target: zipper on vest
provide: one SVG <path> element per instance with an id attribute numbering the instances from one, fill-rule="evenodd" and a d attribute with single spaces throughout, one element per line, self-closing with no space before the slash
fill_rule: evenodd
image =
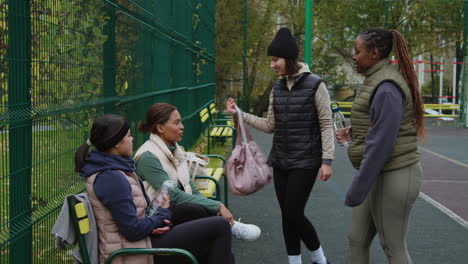
<path id="1" fill-rule="evenodd" d="M 286 139 L 289 137 L 289 108 L 290 98 L 292 91 L 293 90 L 289 91 L 288 92 L 288 93 L 286 105 L 286 116 L 285 121 L 286 127 L 285 132 L 286 130 Z M 286 149 L 286 153 L 289 153 L 289 142 L 285 141 L 286 144 L 285 149 Z"/>

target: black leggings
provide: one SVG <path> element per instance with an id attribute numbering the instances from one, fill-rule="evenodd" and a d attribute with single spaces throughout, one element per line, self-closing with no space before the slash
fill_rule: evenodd
<path id="1" fill-rule="evenodd" d="M 231 228 L 229 222 L 222 217 L 218 216 L 213 216 L 187 222 L 175 226 L 169 231 L 162 235 L 151 235 L 151 240 L 153 248 L 178 248 L 187 250 L 195 256 L 200 263 L 207 264 L 234 264 L 234 257 L 231 250 Z M 188 263 L 180 258 L 168 257 L 154 257 L 155 263 L 161 264 L 164 263 Z"/>
<path id="2" fill-rule="evenodd" d="M 172 212 L 172 223 L 175 225 L 183 224 L 183 223 L 199 219 L 216 215 L 207 210 L 206 208 L 198 204 L 188 202 L 182 204 L 176 205 L 172 203 L 170 208 Z"/>
<path id="3" fill-rule="evenodd" d="M 300 245 L 301 239 L 309 250 L 317 250 L 320 246 L 320 242 L 313 226 L 304 214 L 305 207 L 316 179 L 319 168 L 313 169 L 303 169 L 281 170 L 274 167 L 274 184 L 276 193 L 281 210 L 282 218 L 283 233 L 288 255 L 299 255 L 301 252 Z"/>

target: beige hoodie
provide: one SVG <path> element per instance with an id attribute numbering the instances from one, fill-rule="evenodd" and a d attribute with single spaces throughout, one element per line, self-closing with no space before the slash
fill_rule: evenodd
<path id="1" fill-rule="evenodd" d="M 330 97 L 329 96 L 325 83 L 322 82 L 317 89 L 314 99 L 318 115 L 321 130 L 322 148 L 322 155 L 323 163 L 327 164 L 331 164 L 331 160 L 333 160 L 334 154 L 334 137 Z M 266 118 L 259 117 L 246 113 L 243 115 L 245 123 L 259 130 L 270 134 L 274 132 L 275 128 L 275 122 L 273 106 L 273 89 L 269 98 L 269 106 L 267 116 Z M 287 85 L 289 90 L 291 90 L 298 75 L 305 72 L 310 72 L 308 65 L 304 63 L 300 63 L 302 67 L 299 72 L 291 76 L 281 77 L 279 78 L 287 78 Z"/>

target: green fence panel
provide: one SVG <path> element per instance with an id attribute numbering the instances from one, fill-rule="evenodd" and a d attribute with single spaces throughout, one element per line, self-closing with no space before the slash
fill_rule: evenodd
<path id="1" fill-rule="evenodd" d="M 85 191 L 85 181 L 73 171 L 73 158 L 75 150 L 89 137 L 90 125 L 96 117 L 105 113 L 115 113 L 128 117 L 135 140 L 134 146 L 138 147 L 148 137 L 137 131 L 138 122 L 144 120 L 146 111 L 154 102 L 167 102 L 177 106 L 182 116 L 185 127 L 183 146 L 190 147 L 201 134 L 201 128 L 198 112 L 214 100 L 215 79 L 214 70 L 215 56 L 214 52 L 215 30 L 214 18 L 215 0 L 36 0 L 0 0 L 0 248 L 0 263 L 74 263 L 70 251 L 56 250 L 51 230 L 66 195 Z"/>
<path id="2" fill-rule="evenodd" d="M 9 195 L 10 207 L 10 220 L 8 230 L 8 236 L 18 238 L 10 241 L 10 259 L 25 263 L 30 261 L 31 256 L 23 254 L 23 250 L 27 250 L 31 251 L 31 244 L 27 241 L 31 241 L 31 205 L 28 200 L 31 194 L 31 164 L 32 160 L 31 153 L 31 100 L 29 91 L 31 86 L 30 64 L 31 48 L 30 26 L 28 1 L 23 0 L 21 1 L 15 1 L 8 6 L 8 27 L 9 27 L 7 44 L 9 48 L 8 53 L 8 109 L 9 115 L 8 133 L 9 139 L 8 144 L 10 148 L 9 155 L 9 165 L 10 175 L 4 180 L 9 181 L 10 192 Z"/>

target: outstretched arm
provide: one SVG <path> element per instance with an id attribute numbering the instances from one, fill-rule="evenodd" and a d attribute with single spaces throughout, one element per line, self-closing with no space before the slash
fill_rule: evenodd
<path id="1" fill-rule="evenodd" d="M 275 123 L 273 105 L 273 93 L 270 94 L 268 113 L 266 118 L 257 117 L 257 116 L 243 112 L 243 116 L 245 123 L 253 127 L 254 128 L 269 134 L 273 133 L 275 128 Z M 226 108 L 227 111 L 235 116 L 236 114 L 236 105 L 234 99 L 230 98 L 227 103 Z"/>

